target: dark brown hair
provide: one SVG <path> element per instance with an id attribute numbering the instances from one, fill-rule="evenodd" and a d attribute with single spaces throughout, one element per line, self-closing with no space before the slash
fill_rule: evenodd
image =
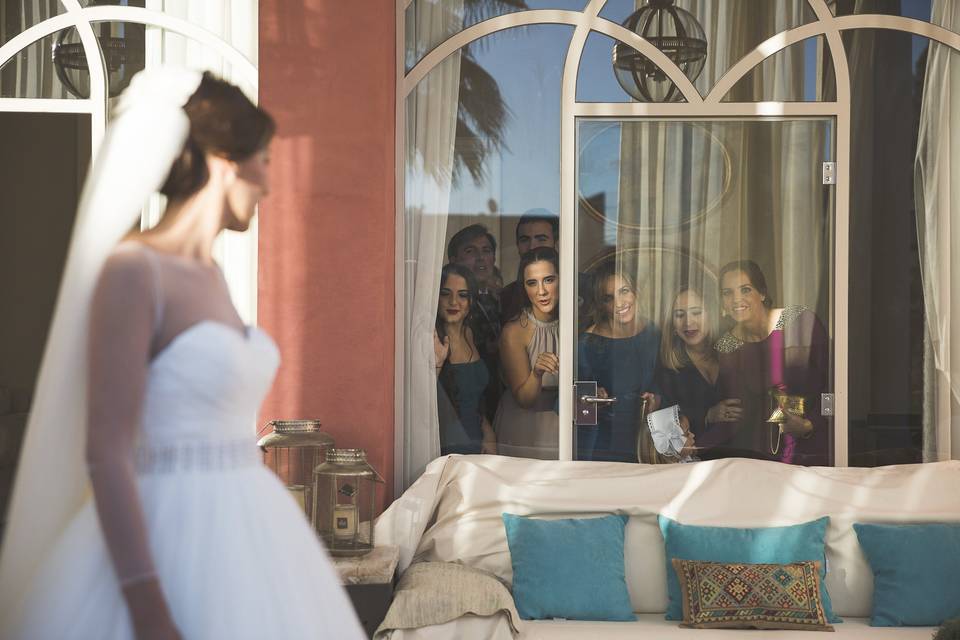
<path id="1" fill-rule="evenodd" d="M 767 309 L 772 308 L 773 304 L 772 296 L 769 293 L 767 283 L 763 273 L 758 264 L 752 260 L 741 260 L 727 263 L 720 271 L 719 276 L 719 282 L 722 289 L 723 278 L 728 272 L 739 271 L 746 274 L 752 286 L 764 297 L 763 304 Z"/>
<path id="2" fill-rule="evenodd" d="M 441 290 L 445 287 L 450 276 L 460 276 L 465 280 L 470 299 L 469 308 L 462 325 L 461 330 L 465 336 L 468 329 L 472 332 L 474 344 L 470 345 L 472 358 L 473 354 L 472 349 L 477 348 L 478 355 L 483 359 L 487 354 L 483 351 L 484 337 L 479 327 L 477 309 L 478 287 L 476 277 L 470 269 L 457 264 L 451 263 L 442 267 L 440 283 Z M 442 367 L 438 375 L 438 381 L 458 415 L 460 411 L 459 387 L 456 382 L 456 375 L 449 359 L 442 363 Z M 442 340 L 448 336 L 444 320 L 442 319 L 438 304 L 435 326 L 438 336 Z M 486 392 L 481 401 L 480 412 L 486 416 Z"/>
<path id="3" fill-rule="evenodd" d="M 268 145 L 275 131 L 275 123 L 271 116 L 248 99 L 238 87 L 205 72 L 197 89 L 185 104 L 184 109 L 190 121 L 190 132 L 183 149 L 173 164 L 160 193 L 171 199 L 184 198 L 196 192 L 205 185 L 209 177 L 204 154 L 218 155 L 236 162 L 244 161 Z"/>
<path id="4" fill-rule="evenodd" d="M 520 310 L 511 320 L 514 320 L 522 316 L 524 310 L 528 310 L 532 308 L 532 303 L 526 291 L 524 283 L 525 279 L 525 271 L 527 267 L 537 262 L 548 262 L 552 264 L 558 277 L 559 277 L 559 258 L 556 250 L 547 246 L 542 246 L 524 253 L 518 266 L 517 277 L 517 281 L 520 285 L 522 293 L 522 300 Z"/>
<path id="5" fill-rule="evenodd" d="M 478 237 L 485 236 L 488 240 L 494 253 L 496 252 L 497 243 L 495 238 L 483 224 L 472 224 L 460 230 L 453 235 L 449 241 L 447 251 L 448 258 L 451 262 L 456 259 L 461 248 Z"/>

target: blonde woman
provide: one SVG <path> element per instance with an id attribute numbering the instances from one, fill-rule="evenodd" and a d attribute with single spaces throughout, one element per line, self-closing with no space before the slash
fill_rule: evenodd
<path id="1" fill-rule="evenodd" d="M 706 301 L 703 289 L 685 283 L 678 288 L 670 305 L 665 308 L 660 349 L 660 368 L 658 372 L 658 383 L 667 406 L 676 404 L 689 421 L 691 432 L 701 437 L 714 425 L 737 422 L 742 416 L 739 398 L 722 399 L 719 388 L 719 360 L 714 346 L 717 333 L 716 316 L 717 305 Z"/>

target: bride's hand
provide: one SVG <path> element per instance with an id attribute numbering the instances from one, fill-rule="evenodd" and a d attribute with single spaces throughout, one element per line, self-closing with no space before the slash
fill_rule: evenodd
<path id="1" fill-rule="evenodd" d="M 130 614 L 136 640 L 182 640 L 182 636 L 176 627 L 157 579 L 154 577 L 127 585 L 123 587 L 123 592 Z"/>

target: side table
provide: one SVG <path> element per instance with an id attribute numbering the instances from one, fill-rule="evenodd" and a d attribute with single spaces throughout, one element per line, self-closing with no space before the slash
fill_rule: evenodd
<path id="1" fill-rule="evenodd" d="M 399 548 L 395 546 L 381 546 L 363 556 L 351 557 L 333 557 L 332 561 L 349 596 L 359 618 L 369 638 L 373 637 L 374 632 L 384 619 L 393 597 L 395 574 L 399 559 Z"/>

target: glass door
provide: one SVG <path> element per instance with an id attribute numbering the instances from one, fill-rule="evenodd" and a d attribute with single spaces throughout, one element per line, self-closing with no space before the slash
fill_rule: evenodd
<path id="1" fill-rule="evenodd" d="M 577 305 L 562 306 L 576 314 L 573 450 L 575 459 L 654 462 L 731 457 L 752 457 L 797 464 L 833 464 L 832 421 L 835 125 L 832 118 L 760 117 L 751 119 L 578 118 L 576 128 L 576 233 Z"/>

